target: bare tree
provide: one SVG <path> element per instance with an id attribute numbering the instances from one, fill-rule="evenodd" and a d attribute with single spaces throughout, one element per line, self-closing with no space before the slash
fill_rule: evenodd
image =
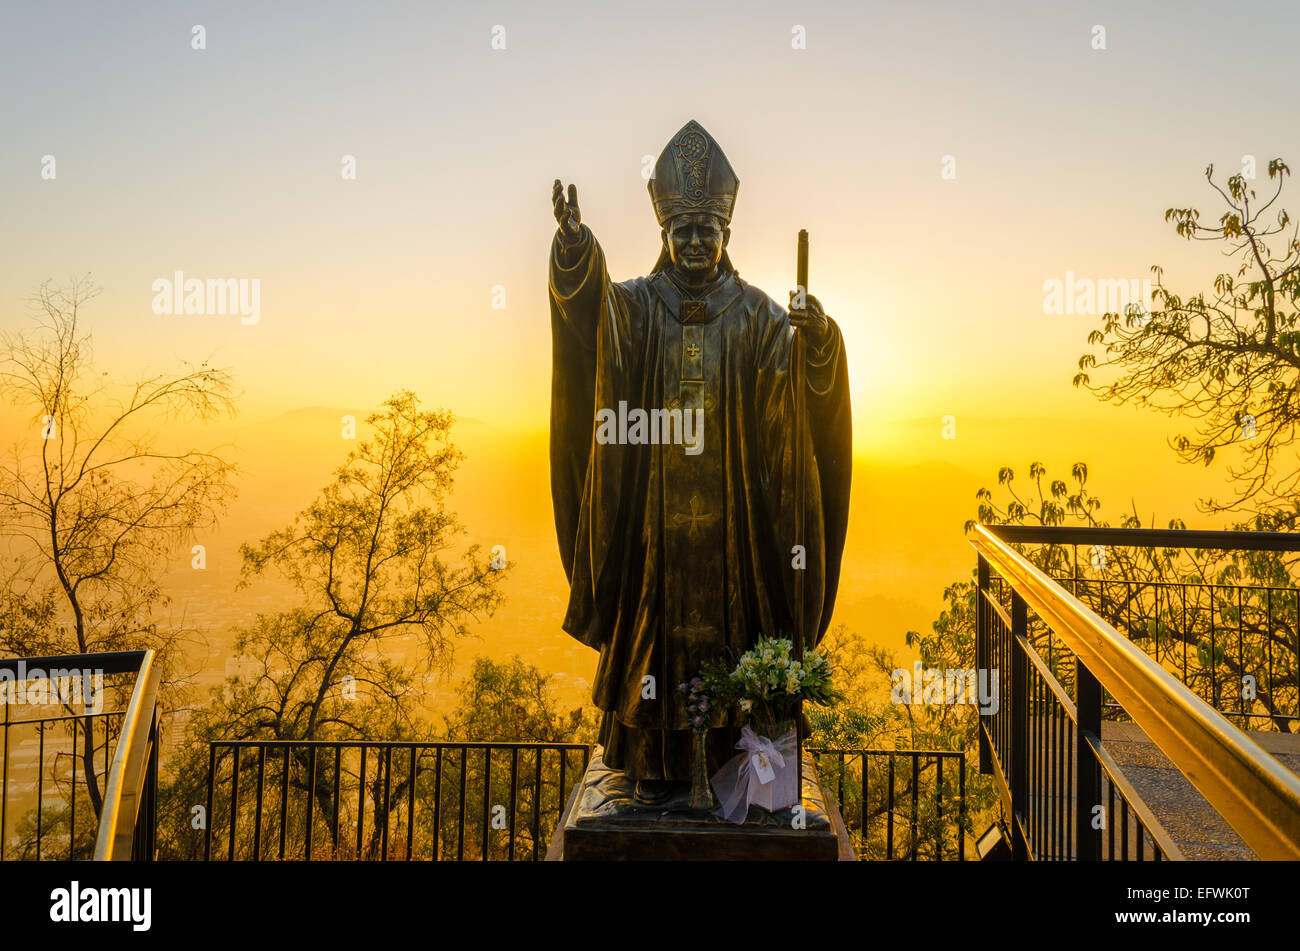
<path id="1" fill-rule="evenodd" d="M 232 493 L 233 466 L 216 451 L 168 448 L 152 427 L 191 418 L 206 419 L 233 409 L 231 375 L 203 364 L 149 376 L 118 390 L 93 366 L 90 338 L 79 325 L 81 308 L 100 291 L 83 277 L 62 288 L 43 283 L 35 298 L 36 330 L 0 337 L 0 393 L 29 416 L 27 428 L 0 469 L 0 533 L 10 538 L 14 562 L 1 618 L 11 622 L 0 628 L 0 650 L 19 655 L 98 652 L 150 648 L 159 650 L 165 671 L 175 659 L 168 651 L 181 632 L 159 623 L 158 611 L 165 605 L 158 578 L 169 554 L 197 528 L 211 524 Z M 91 718 L 86 717 L 82 754 L 92 807 L 98 817 L 101 799 L 93 765 L 97 741 Z"/>

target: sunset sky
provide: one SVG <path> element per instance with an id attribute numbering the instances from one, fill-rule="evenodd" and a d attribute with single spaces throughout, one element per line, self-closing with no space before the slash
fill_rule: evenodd
<path id="1" fill-rule="evenodd" d="M 602 243 L 616 281 L 647 272 L 660 242 L 641 169 L 687 119 L 697 118 L 721 144 L 741 179 L 730 253 L 743 276 L 782 302 L 793 281 L 796 230 L 811 231 L 810 287 L 841 326 L 849 355 L 857 456 L 878 467 L 949 463 L 987 482 L 994 466 L 1048 454 L 1058 467 L 1085 456 L 1109 477 L 1117 504 L 1188 508 L 1221 474 L 1187 474 L 1164 445 L 1168 421 L 1102 405 L 1069 384 L 1094 316 L 1044 314 L 1044 281 L 1066 277 L 1143 278 L 1155 263 L 1181 291 L 1208 287 L 1221 262 L 1213 249 L 1187 245 L 1162 218 L 1169 205 L 1197 205 L 1211 221 L 1221 213 L 1201 175 L 1214 162 L 1220 181 L 1254 155 L 1261 173 L 1276 155 L 1300 164 L 1295 46 L 1300 10 L 1294 3 L 1179 3 L 1177 16 L 1143 3 L 745 3 L 666 2 L 640 5 L 509 3 L 6 3 L 0 22 L 0 327 L 24 327 L 27 298 L 42 281 L 90 272 L 105 291 L 86 313 L 99 361 L 129 374 L 190 359 L 231 367 L 243 392 L 239 418 L 249 426 L 304 407 L 371 409 L 398 386 L 522 440 L 546 428 L 551 364 L 546 279 L 553 178 L 577 183 L 584 219 Z M 261 280 L 261 322 L 247 327 L 235 316 L 156 316 L 151 283 L 179 270 L 187 276 Z M 972 560 L 958 527 L 940 542 L 966 571 Z M 856 496 L 850 547 L 873 533 Z M 972 515 L 971 485 L 961 483 L 945 505 Z M 941 416 L 955 416 L 958 439 L 941 440 Z M 342 178 L 343 156 L 355 156 L 356 180 Z M 193 26 L 205 27 L 206 49 L 192 49 Z M 945 155 L 955 158 L 956 179 L 940 177 Z M 55 156 L 56 179 L 42 178 L 44 156 Z M 492 49 L 493 27 L 504 26 L 505 49 Z M 504 287 L 506 308 L 492 308 L 494 286 Z"/>
<path id="2" fill-rule="evenodd" d="M 1300 14 L 1292 3 L 1236 6 L 1250 62 L 1233 68 L 1221 5 L 1181 3 L 1175 37 L 1166 13 L 1144 15 L 1138 5 L 749 3 L 742 19 L 729 4 L 663 3 L 622 13 L 599 3 L 567 5 L 561 16 L 541 4 L 8 4 L 0 16 L 0 211 L 0 297 L 8 325 L 39 281 L 89 271 L 106 289 L 92 316 L 99 354 L 151 363 L 208 355 L 237 371 L 249 414 L 307 405 L 375 404 L 398 382 L 462 413 L 519 430 L 544 425 L 549 371 L 545 276 L 552 178 L 578 182 L 584 217 L 603 244 L 616 280 L 648 271 L 659 242 L 641 166 L 691 116 L 722 143 L 741 179 L 731 255 L 743 275 L 782 301 L 792 281 L 795 231 L 812 232 L 811 287 L 842 325 L 850 356 L 859 449 L 879 451 L 878 423 L 893 417 L 1096 412 L 1068 381 L 1091 319 L 1042 313 L 1043 280 L 1065 276 L 1146 277 L 1149 264 L 1164 263 L 1172 281 L 1205 282 L 1215 261 L 1178 240 L 1161 218 L 1168 205 L 1212 202 L 1200 175 L 1210 161 L 1229 175 L 1246 155 L 1300 157 L 1300 133 L 1287 110 L 1296 92 L 1293 40 Z M 253 327 L 225 317 L 158 317 L 150 310 L 152 280 L 182 270 L 189 276 L 260 278 L 263 319 Z M 356 156 L 357 180 L 341 178 L 341 156 Z M 192 25 L 206 27 L 206 50 L 191 49 Z M 940 178 L 942 156 L 956 157 L 956 180 Z M 55 156 L 57 179 L 41 179 L 42 156 Z M 505 286 L 507 308 L 492 310 L 492 286 Z M 505 26 L 506 50 L 491 49 L 493 26 Z M 1094 25 L 1106 27 L 1106 50 L 1092 50 Z M 807 49 L 791 49 L 794 27 L 805 27 Z"/>

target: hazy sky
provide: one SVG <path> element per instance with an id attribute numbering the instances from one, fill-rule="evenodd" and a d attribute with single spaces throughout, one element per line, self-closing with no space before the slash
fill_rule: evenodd
<path id="1" fill-rule="evenodd" d="M 1208 286 L 1217 259 L 1178 240 L 1161 218 L 1168 205 L 1196 204 L 1219 217 L 1201 174 L 1210 161 L 1226 176 L 1248 155 L 1300 159 L 1295 48 L 1300 9 L 1293 3 L 633 3 L 1 3 L 0 22 L 0 325 L 21 326 L 25 299 L 42 280 L 90 271 L 106 291 L 88 313 L 100 358 L 131 369 L 211 356 L 237 373 L 247 414 L 264 415 L 303 405 L 374 405 L 397 386 L 502 427 L 532 429 L 546 425 L 550 367 L 545 262 L 554 227 L 548 198 L 553 177 L 578 183 L 584 218 L 602 242 L 615 280 L 647 272 L 659 245 L 641 167 L 689 117 L 699 119 L 719 141 L 741 177 L 731 255 L 743 275 L 782 302 L 793 279 L 795 231 L 812 232 L 811 288 L 842 325 L 850 357 L 858 450 L 875 450 L 890 418 L 939 416 L 1115 414 L 1068 385 L 1093 317 L 1044 315 L 1042 282 L 1063 276 L 1142 277 L 1158 262 L 1181 289 Z M 155 316 L 151 282 L 180 270 L 188 276 L 260 279 L 261 322 L 245 327 L 236 316 Z M 356 180 L 342 178 L 342 156 L 356 156 Z M 206 28 L 206 49 L 191 48 L 194 24 Z M 506 309 L 492 309 L 493 285 L 505 287 Z M 955 157 L 956 179 L 941 178 L 943 156 Z M 41 178 L 45 155 L 55 156 L 56 179 Z M 1105 50 L 1094 50 L 1094 26 L 1105 27 Z M 491 48 L 499 24 L 507 48 Z M 791 48 L 799 26 L 807 49 Z"/>

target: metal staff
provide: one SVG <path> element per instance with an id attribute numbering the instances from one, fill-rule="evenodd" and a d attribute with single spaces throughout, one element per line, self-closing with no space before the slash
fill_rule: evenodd
<path id="1" fill-rule="evenodd" d="M 806 366 L 803 333 L 797 325 L 793 330 L 791 357 L 794 423 L 792 435 L 794 442 L 793 465 L 794 531 L 796 545 L 804 546 L 804 494 L 805 478 L 803 453 L 805 417 Z M 804 568 L 796 568 L 793 581 L 795 659 L 803 663 L 805 619 L 804 603 Z M 801 229 L 798 233 L 797 256 L 796 302 L 807 308 L 809 243 L 807 230 Z M 795 705 L 796 748 L 797 768 L 796 804 L 802 805 L 803 775 L 802 723 L 802 693 Z"/>

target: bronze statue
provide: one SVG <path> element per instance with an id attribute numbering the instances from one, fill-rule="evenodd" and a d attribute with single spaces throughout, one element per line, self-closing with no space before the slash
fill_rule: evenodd
<path id="1" fill-rule="evenodd" d="M 549 264 L 553 359 L 550 453 L 553 501 L 560 552 L 571 587 L 563 628 L 599 654 L 592 699 L 603 712 L 600 734 L 605 763 L 636 780 L 636 798 L 643 803 L 662 802 L 690 777 L 690 723 L 676 687 L 698 673 L 706 659 L 746 650 L 759 634 L 793 636 L 797 545 L 806 552 L 803 629 L 814 644 L 824 635 L 832 613 L 846 531 L 851 469 L 851 417 L 845 349 L 839 329 L 812 295 L 791 314 L 739 277 L 726 252 L 739 180 L 715 140 L 693 119 L 674 136 L 658 159 L 648 189 L 662 233 L 662 250 L 650 276 L 612 284 L 601 248 L 581 218 L 575 185 L 553 184 L 553 209 L 558 224 Z M 796 426 L 791 378 L 792 326 L 803 328 L 806 356 L 805 421 Z M 738 719 L 709 730 L 710 772 L 733 754 Z M 795 453 L 802 453 L 804 498 L 791 498 Z M 804 538 L 795 537 L 795 505 L 803 505 Z"/>

